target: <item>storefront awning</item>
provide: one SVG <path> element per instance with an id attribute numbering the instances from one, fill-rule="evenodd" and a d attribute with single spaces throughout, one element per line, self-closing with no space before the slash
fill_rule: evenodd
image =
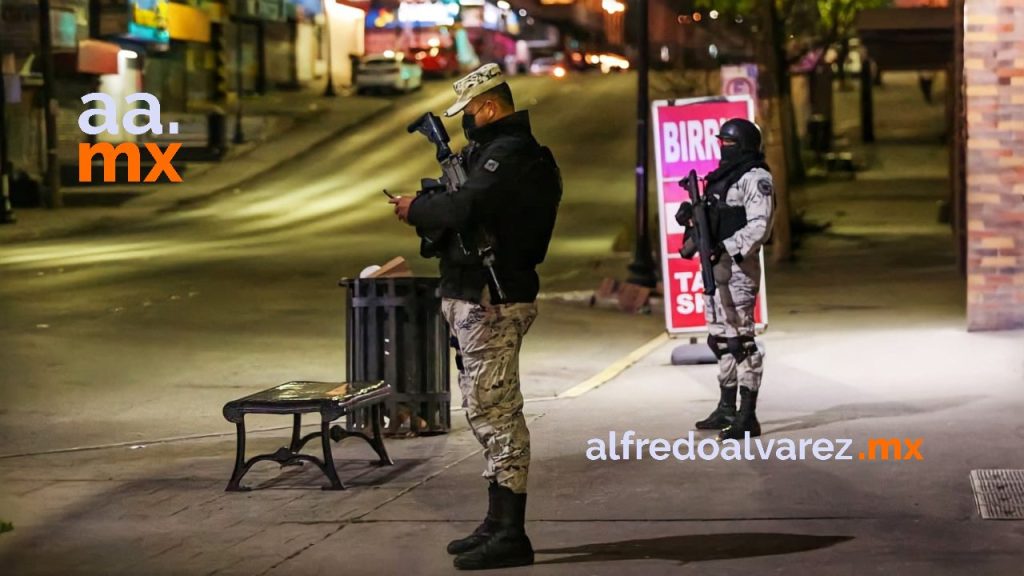
<path id="1" fill-rule="evenodd" d="M 857 33 L 872 59 L 883 70 L 923 70 L 947 68 L 954 58 L 954 15 L 952 10 L 947 8 L 889 8 L 866 10 L 859 13 L 856 23 Z"/>
<path id="2" fill-rule="evenodd" d="M 84 39 L 78 43 L 77 72 L 97 75 L 118 73 L 118 54 L 121 48 L 118 44 L 93 39 Z"/>
<path id="3" fill-rule="evenodd" d="M 168 31 L 171 39 L 201 43 L 210 43 L 210 16 L 204 11 L 183 4 L 171 3 L 167 5 L 168 11 Z"/>

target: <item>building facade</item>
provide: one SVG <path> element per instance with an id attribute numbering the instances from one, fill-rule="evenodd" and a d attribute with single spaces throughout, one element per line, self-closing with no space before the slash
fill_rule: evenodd
<path id="1" fill-rule="evenodd" d="M 51 39 L 54 66 L 53 97 L 60 112 L 56 114 L 58 153 L 65 185 L 77 183 L 77 143 L 94 139 L 114 143 L 138 138 L 126 133 L 86 136 L 77 125 L 84 94 L 102 92 L 118 103 L 120 113 L 127 111 L 126 95 L 145 91 L 158 97 L 164 122 L 177 122 L 181 131 L 172 138 L 185 145 L 183 156 L 190 158 L 209 157 L 202 149 L 223 152 L 224 115 L 229 114 L 238 96 L 315 86 L 325 77 L 329 45 L 333 57 L 335 82 L 342 86 L 352 83 L 350 56 L 363 54 L 364 9 L 370 2 L 327 0 L 50 0 Z M 44 114 L 41 99 L 43 42 L 39 35 L 40 2 L 36 0 L 1 0 L 0 5 L 0 67 L 4 71 L 6 91 L 6 145 L 13 172 L 39 182 L 45 170 Z M 172 135 L 139 137 L 158 140 Z"/>
<path id="2" fill-rule="evenodd" d="M 967 286 L 967 321 L 969 329 L 979 330 L 1024 328 L 1024 5 L 1018 0 L 959 0 L 963 7 L 962 48 L 966 130 L 966 193 L 967 233 L 966 244 Z"/>

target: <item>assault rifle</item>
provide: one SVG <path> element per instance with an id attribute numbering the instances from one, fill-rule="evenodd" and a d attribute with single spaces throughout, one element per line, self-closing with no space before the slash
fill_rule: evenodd
<path id="1" fill-rule="evenodd" d="M 436 147 L 436 158 L 442 169 L 442 177 L 440 181 L 448 192 L 454 192 L 466 181 L 466 174 L 462 164 L 462 158 L 453 152 L 449 146 L 450 138 L 439 117 L 431 113 L 427 112 L 407 127 L 409 133 L 420 132 Z"/>
<path id="2" fill-rule="evenodd" d="M 421 193 L 434 193 L 443 190 L 449 193 L 454 193 L 464 184 L 467 178 L 462 157 L 452 151 L 449 145 L 450 138 L 440 118 L 428 111 L 407 127 L 408 133 L 420 132 L 436 147 L 436 158 L 442 169 L 442 176 L 440 181 L 425 179 L 421 182 L 422 188 Z M 500 302 L 506 301 L 506 296 L 497 277 L 494 266 L 496 260 L 493 245 L 486 231 L 480 227 L 476 253 L 489 273 Z M 420 234 L 429 249 L 420 251 L 434 253 L 432 246 L 440 241 L 444 231 L 426 231 Z M 461 233 L 456 231 L 456 237 L 464 254 L 471 254 L 463 241 Z"/>
<path id="3" fill-rule="evenodd" d="M 715 294 L 716 288 L 713 269 L 714 265 L 713 258 L 716 243 L 713 237 L 709 214 L 713 200 L 700 192 L 697 174 L 695 170 L 691 170 L 687 177 L 679 183 L 688 192 L 693 212 L 691 219 L 692 225 L 687 228 L 684 244 L 680 251 L 682 257 L 689 259 L 696 253 L 700 254 L 701 271 L 704 287 L 704 293 L 711 297 Z"/>

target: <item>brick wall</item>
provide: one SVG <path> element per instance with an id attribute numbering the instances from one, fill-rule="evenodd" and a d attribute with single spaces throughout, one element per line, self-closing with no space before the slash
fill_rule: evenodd
<path id="1" fill-rule="evenodd" d="M 966 179 L 967 229 L 967 318 L 969 330 L 986 330 L 1024 328 L 1024 0 L 965 0 L 964 69 L 967 125 Z"/>

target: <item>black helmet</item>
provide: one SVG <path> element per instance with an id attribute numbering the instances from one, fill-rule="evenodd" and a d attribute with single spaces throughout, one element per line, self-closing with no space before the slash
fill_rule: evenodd
<path id="1" fill-rule="evenodd" d="M 760 152 L 762 140 L 760 131 L 755 124 L 747 120 L 740 118 L 735 118 L 729 120 L 722 124 L 718 136 L 719 139 L 733 142 L 741 151 Z"/>

